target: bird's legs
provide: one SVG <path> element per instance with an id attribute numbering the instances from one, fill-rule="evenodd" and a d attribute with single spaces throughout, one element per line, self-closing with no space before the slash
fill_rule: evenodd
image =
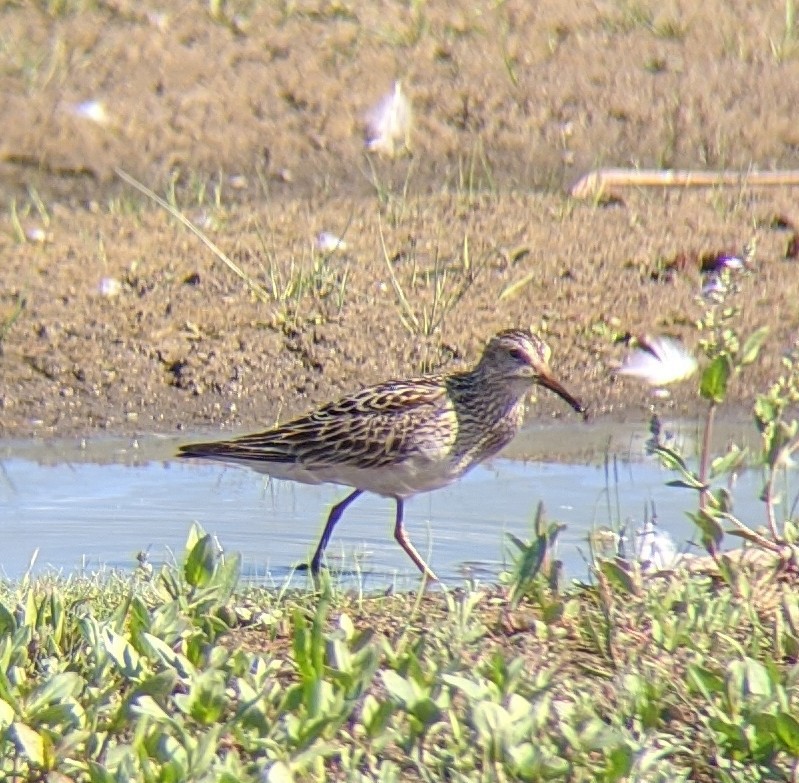
<path id="1" fill-rule="evenodd" d="M 439 581 L 435 573 L 431 570 L 410 541 L 407 536 L 403 526 L 403 521 L 404 501 L 400 498 L 396 498 L 396 518 L 394 535 L 395 539 L 416 565 L 423 575 L 432 581 Z"/>
<path id="2" fill-rule="evenodd" d="M 347 507 L 363 493 L 363 490 L 356 489 L 350 494 L 332 508 L 329 515 L 321 537 L 310 564 L 310 570 L 312 574 L 318 574 L 321 567 L 321 561 L 336 523 L 337 524 Z"/>
<path id="3" fill-rule="evenodd" d="M 321 537 L 310 564 L 310 570 L 312 574 L 318 574 L 321 568 L 321 561 L 334 528 L 348 506 L 362 494 L 364 490 L 356 489 L 332 508 L 329 515 Z M 403 525 L 404 501 L 396 497 L 396 515 L 394 535 L 395 539 L 412 560 L 420 571 L 431 581 L 438 581 L 437 576 L 429 567 L 407 537 Z"/>

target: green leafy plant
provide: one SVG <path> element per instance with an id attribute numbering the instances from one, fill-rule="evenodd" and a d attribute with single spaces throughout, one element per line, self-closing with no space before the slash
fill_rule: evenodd
<path id="1" fill-rule="evenodd" d="M 790 545 L 796 545 L 798 536 L 796 523 L 787 517 L 783 519 L 781 528 L 776 517 L 776 506 L 784 501 L 788 490 L 787 479 L 793 455 L 799 447 L 799 421 L 790 415 L 793 408 L 799 400 L 799 343 L 795 343 L 791 349 L 782 359 L 783 372 L 767 391 L 757 397 L 754 408 L 755 422 L 761 437 L 761 459 L 766 475 L 762 497 L 766 505 L 768 530 L 774 541 L 783 541 Z M 777 483 L 780 477 L 786 478 L 783 493 L 778 492 Z"/>
<path id="2" fill-rule="evenodd" d="M 750 456 L 747 450 L 733 443 L 724 454 L 713 458 L 711 445 L 715 419 L 719 407 L 726 402 L 729 386 L 736 376 L 756 361 L 768 334 L 768 327 L 763 327 L 743 338 L 736 329 L 737 308 L 727 303 L 737 290 L 729 270 L 724 270 L 721 279 L 721 289 L 727 293 L 712 303 L 696 324 L 703 336 L 699 344 L 707 360 L 699 381 L 699 394 L 707 405 L 697 471 L 692 469 L 683 454 L 662 442 L 659 419 L 653 417 L 651 427 L 651 451 L 678 476 L 668 484 L 697 491 L 699 499 L 698 510 L 689 514 L 698 529 L 702 545 L 716 558 L 725 533 L 737 535 L 762 548 L 777 554 L 785 561 L 796 563 L 795 526 L 787 519 L 779 530 L 775 516 L 775 483 L 799 445 L 797 434 L 799 423 L 785 418 L 792 403 L 799 399 L 799 375 L 795 350 L 783 359 L 784 373 L 766 393 L 758 396 L 754 409 L 755 423 L 761 435 L 761 450 L 755 458 L 766 470 L 766 481 L 762 498 L 765 503 L 768 528 L 765 534 L 731 514 L 730 495 L 724 486 L 713 488 L 713 481 L 740 468 Z M 755 250 L 750 247 L 747 251 L 747 264 Z"/>
<path id="3" fill-rule="evenodd" d="M 460 302 L 479 277 L 485 266 L 484 261 L 474 262 L 470 256 L 469 236 L 464 236 L 460 258 L 451 263 L 447 261 L 436 251 L 432 269 L 421 269 L 414 253 L 409 278 L 405 285 L 400 281 L 385 243 L 382 227 L 380 235 L 384 258 L 397 299 L 400 321 L 412 336 L 430 337 L 442 327 L 448 315 Z M 426 300 L 417 306 L 412 303 L 419 300 L 418 289 L 426 293 Z"/>
<path id="4" fill-rule="evenodd" d="M 511 570 L 503 578 L 510 586 L 509 595 L 511 606 L 516 607 L 523 596 L 532 597 L 541 605 L 550 604 L 547 594 L 558 592 L 558 585 L 562 564 L 552 557 L 558 535 L 566 528 L 562 524 L 546 522 L 543 504 L 539 503 L 533 521 L 533 537 L 531 541 L 525 542 L 515 535 L 509 534 L 508 538 L 517 550 L 512 556 Z"/>

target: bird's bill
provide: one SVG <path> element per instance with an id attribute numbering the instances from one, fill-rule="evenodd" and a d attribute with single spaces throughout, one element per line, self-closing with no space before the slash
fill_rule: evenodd
<path id="1" fill-rule="evenodd" d="M 586 407 L 567 391 L 563 385 L 550 374 L 539 374 L 539 383 L 559 396 L 571 406 L 576 412 L 586 414 Z"/>

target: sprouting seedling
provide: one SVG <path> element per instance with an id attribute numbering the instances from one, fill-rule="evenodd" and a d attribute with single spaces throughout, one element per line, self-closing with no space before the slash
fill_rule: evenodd
<path id="1" fill-rule="evenodd" d="M 390 157 L 394 157 L 404 150 L 410 150 L 410 137 L 412 125 L 412 110 L 411 103 L 402 90 L 401 83 L 398 79 L 394 84 L 393 90 L 382 97 L 378 103 L 368 113 L 366 117 L 366 146 L 368 150 Z"/>
<path id="2" fill-rule="evenodd" d="M 620 367 L 616 370 L 616 374 L 639 378 L 652 386 L 660 388 L 686 379 L 695 373 L 698 366 L 696 358 L 684 346 L 681 342 L 670 337 L 661 335 L 654 337 L 643 336 L 638 338 L 636 348 L 625 358 Z"/>

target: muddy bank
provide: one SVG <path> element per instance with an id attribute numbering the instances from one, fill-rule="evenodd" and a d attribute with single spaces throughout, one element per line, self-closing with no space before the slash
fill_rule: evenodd
<path id="1" fill-rule="evenodd" d="M 509 326 L 532 326 L 552 344 L 554 369 L 596 416 L 642 417 L 653 401 L 634 381 L 613 381 L 608 372 L 625 351 L 615 340 L 626 332 L 669 332 L 697 346 L 702 259 L 758 242 L 753 267 L 738 277 L 737 324 L 743 334 L 768 323 L 772 331 L 761 361 L 730 389 L 735 406 L 745 407 L 776 374 L 798 326 L 796 251 L 797 191 L 789 188 L 622 192 L 620 200 L 595 205 L 563 195 L 572 180 L 597 165 L 796 168 L 797 66 L 779 9 L 754 9 L 744 2 L 660 7 L 609 3 L 582 10 L 551 3 L 451 4 L 434 6 L 388 3 L 373 11 L 345 4 L 299 3 L 288 9 L 230 4 L 215 19 L 197 4 L 171 4 L 167 12 L 152 3 L 65 4 L 51 15 L 29 4 L 0 11 L 9 43 L 0 57 L 6 89 L 0 120 L 0 193 L 6 206 L 0 222 L 0 323 L 8 323 L 23 298 L 26 306 L 2 335 L 0 437 L 264 427 L 369 382 L 473 363 L 491 332 Z M 411 154 L 387 160 L 363 150 L 363 114 L 400 77 L 416 111 Z M 116 178 L 115 166 L 129 171 L 175 202 L 263 293 L 259 296 L 172 218 Z M 690 383 L 657 405 L 665 413 L 695 416 L 702 408 Z M 570 415 L 544 393 L 534 411 L 539 417 Z M 315 243 L 322 230 L 344 238 L 345 245 L 325 250 Z"/>

